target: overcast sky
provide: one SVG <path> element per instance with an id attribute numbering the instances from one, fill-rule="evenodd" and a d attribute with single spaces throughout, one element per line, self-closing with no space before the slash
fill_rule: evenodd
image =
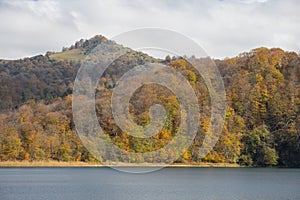
<path id="1" fill-rule="evenodd" d="M 84 0 L 28 1 L 0 0 L 0 30 L 1 34 L 0 41 L 0 58 L 19 58 L 39 54 L 43 54 L 47 51 L 60 51 L 63 46 L 69 46 L 81 38 L 87 39 L 97 34 L 101 34 L 110 38 L 123 32 L 139 28 L 149 27 L 164 28 L 179 32 L 191 38 L 204 48 L 208 55 L 215 58 L 221 58 L 234 56 L 257 47 L 280 47 L 286 50 L 300 52 L 300 4 L 298 0 L 203 0 L 195 1 L 181 0 L 152 1 L 116 0 L 88 1 Z"/>

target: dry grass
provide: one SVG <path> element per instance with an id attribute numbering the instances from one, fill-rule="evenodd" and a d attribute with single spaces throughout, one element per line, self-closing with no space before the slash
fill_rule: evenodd
<path id="1" fill-rule="evenodd" d="M 235 163 L 209 163 L 201 162 L 201 163 L 185 164 L 178 163 L 170 165 L 170 167 L 204 167 L 221 168 L 232 168 L 241 167 L 241 166 Z"/>
<path id="2" fill-rule="evenodd" d="M 70 162 L 48 161 L 31 161 L 33 162 L 25 161 L 3 161 L 1 162 L 0 163 L 0 167 L 100 167 L 109 166 L 130 167 L 159 167 L 164 166 L 163 164 L 147 163 L 133 164 L 135 163 L 113 163 L 101 165 L 100 163 L 84 162 Z M 180 168 L 189 167 L 227 167 L 231 168 L 236 167 L 241 167 L 241 166 L 237 164 L 225 163 L 198 163 L 188 164 L 180 163 L 176 163 L 168 166 L 166 167 L 176 167 Z"/>
<path id="3" fill-rule="evenodd" d="M 50 161 L 31 161 L 33 162 L 25 161 L 1 161 L 0 163 L 0 167 L 98 167 L 102 166 L 102 165 L 98 163 L 80 162 L 68 162 Z"/>
<path id="4" fill-rule="evenodd" d="M 50 55 L 50 58 L 57 60 L 67 60 L 78 61 L 82 60 L 86 57 L 80 49 L 71 49 L 73 50 L 69 50 L 62 52 L 60 52 Z"/>

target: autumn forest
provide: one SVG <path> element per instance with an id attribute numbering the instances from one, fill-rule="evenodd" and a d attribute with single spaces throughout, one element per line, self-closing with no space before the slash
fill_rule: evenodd
<path id="1" fill-rule="evenodd" d="M 113 143 L 130 152 L 141 152 L 161 148 L 175 135 L 180 124 L 180 107 L 178 101 L 173 93 L 158 85 L 147 85 L 139 88 L 131 99 L 131 114 L 136 124 L 145 125 L 150 124 L 149 107 L 155 103 L 159 103 L 165 107 L 168 116 L 163 129 L 149 140 L 142 140 L 128 135 L 117 126 L 111 113 L 110 102 L 112 91 L 118 79 L 133 66 L 147 62 L 162 63 L 180 72 L 189 82 L 195 91 L 201 108 L 199 126 L 198 131 L 193 143 L 185 153 L 178 158 L 177 163 L 196 163 L 200 162 L 221 163 L 236 163 L 242 166 L 265 166 L 300 167 L 300 55 L 294 52 L 285 51 L 279 48 L 267 48 L 261 47 L 240 54 L 233 58 L 219 59 L 213 59 L 222 76 L 226 91 L 227 106 L 224 125 L 221 136 L 213 150 L 205 158 L 200 158 L 197 151 L 203 143 L 203 137 L 209 133 L 210 107 L 210 97 L 206 87 L 201 77 L 189 62 L 184 57 L 176 57 L 168 56 L 164 59 L 157 59 L 141 52 L 131 51 L 114 61 L 100 78 L 96 93 L 96 109 L 99 122 L 104 131 Z M 88 40 L 80 40 L 70 47 L 63 48 L 62 52 L 47 52 L 46 54 L 17 60 L 0 60 L 0 161 L 39 161 L 48 160 L 65 161 L 102 162 L 102 160 L 96 160 L 83 145 L 76 133 L 72 112 L 72 96 L 73 84 L 78 70 L 84 57 L 96 46 L 101 43 L 106 43 L 113 48 L 122 46 L 101 36 L 96 36 Z M 135 158 L 142 162 L 152 162 L 159 163 L 161 159 L 144 160 L 144 158 Z"/>

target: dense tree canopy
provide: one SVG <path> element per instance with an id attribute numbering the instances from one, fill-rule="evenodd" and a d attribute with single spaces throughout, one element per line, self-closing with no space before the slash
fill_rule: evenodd
<path id="1" fill-rule="evenodd" d="M 151 151 L 162 147 L 170 141 L 176 135 L 180 122 L 180 107 L 177 97 L 170 90 L 155 84 L 145 85 L 136 91 L 130 101 L 130 111 L 135 122 L 140 125 L 146 125 L 150 123 L 149 109 L 153 104 L 160 104 L 164 106 L 167 112 L 167 120 L 162 130 L 153 137 L 146 139 L 135 138 L 122 131 L 116 124 L 111 113 L 110 98 L 118 79 L 133 66 L 149 62 L 160 62 L 168 65 L 185 76 L 195 91 L 201 108 L 198 134 L 189 149 L 176 162 L 217 162 L 236 163 L 249 166 L 300 166 L 300 72 L 300 56 L 293 52 L 286 52 L 280 49 L 257 48 L 249 52 L 243 53 L 236 57 L 222 60 L 214 60 L 223 78 L 227 95 L 227 106 L 225 122 L 222 134 L 214 149 L 204 158 L 198 158 L 197 150 L 203 143 L 203 137 L 209 133 L 210 107 L 210 98 L 206 87 L 201 77 L 191 64 L 182 58 L 172 58 L 168 55 L 165 60 L 158 60 L 139 52 L 132 51 L 114 61 L 99 80 L 96 96 L 96 108 L 99 121 L 105 132 L 115 144 L 128 151 L 137 152 Z M 72 118 L 71 105 L 73 82 L 82 61 L 71 59 L 55 59 L 54 53 L 49 53 L 45 56 L 39 56 L 12 61 L 0 60 L 0 160 L 34 160 L 91 161 L 95 160 L 83 146 L 76 133 Z M 98 44 L 102 42 L 110 42 L 100 35 L 90 40 L 81 40 L 69 48 L 65 48 L 63 52 L 78 50 L 87 53 Z M 143 162 L 160 162 L 159 158 L 150 158 L 146 161 L 141 158 L 135 158 Z M 112 42 L 111 45 L 118 45 Z"/>

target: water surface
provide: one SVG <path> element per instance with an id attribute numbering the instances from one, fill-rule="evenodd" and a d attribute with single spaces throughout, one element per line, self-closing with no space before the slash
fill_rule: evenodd
<path id="1" fill-rule="evenodd" d="M 300 200 L 300 169 L 279 169 L 257 168 L 167 168 L 154 172 L 146 174 L 130 174 L 118 171 L 108 168 L 0 168 L 0 200 L 7 200 L 93 200 L 97 199 L 110 200 L 145 200 L 156 199 L 161 200 L 165 199 L 180 200 L 233 200 L 237 199 L 242 200 Z"/>

